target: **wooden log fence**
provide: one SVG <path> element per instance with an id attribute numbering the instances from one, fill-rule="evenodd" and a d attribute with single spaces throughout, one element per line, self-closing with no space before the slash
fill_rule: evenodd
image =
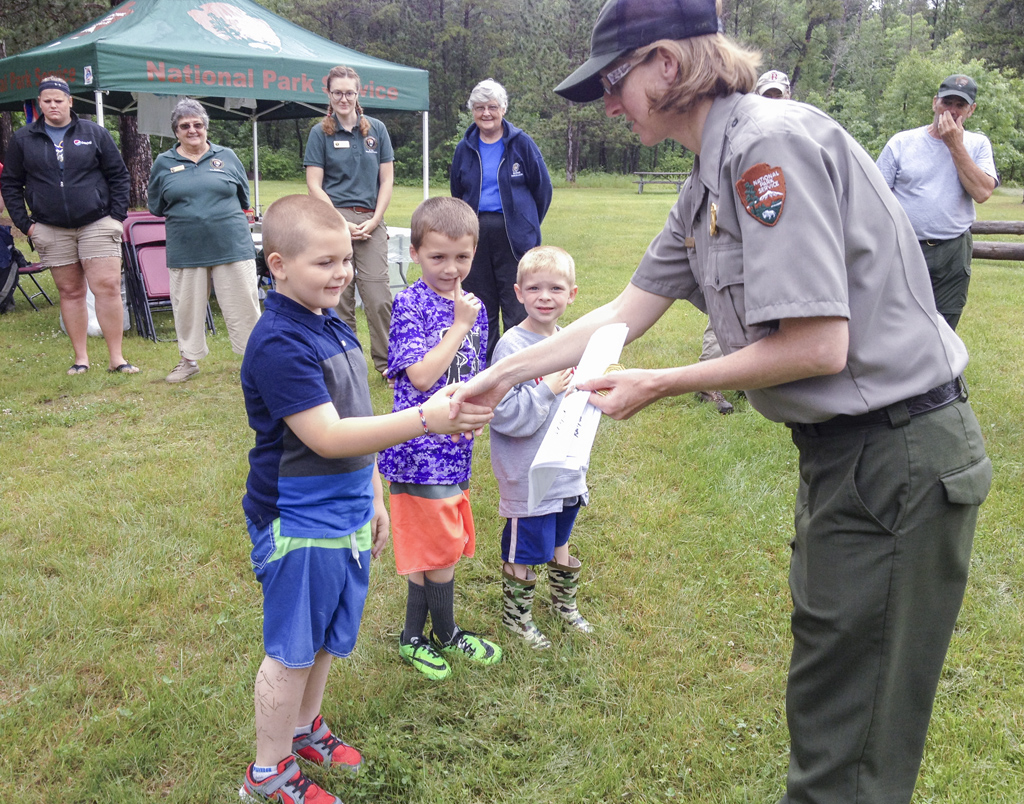
<path id="1" fill-rule="evenodd" d="M 1024 242 L 1010 242 L 982 241 L 974 240 L 972 258 L 984 259 L 1024 261 Z M 970 228 L 973 235 L 1024 235 L 1024 221 L 975 221 Z"/>

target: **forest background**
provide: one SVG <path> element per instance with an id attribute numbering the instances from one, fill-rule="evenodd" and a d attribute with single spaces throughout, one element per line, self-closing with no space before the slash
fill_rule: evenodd
<path id="1" fill-rule="evenodd" d="M 1020 184 L 1024 173 L 1024 0 L 724 0 L 723 20 L 728 34 L 763 53 L 763 69 L 780 69 L 790 75 L 795 99 L 818 106 L 839 121 L 874 157 L 894 132 L 931 122 L 931 97 L 944 76 L 961 71 L 973 76 L 979 84 L 978 109 L 967 127 L 985 133 L 993 143 L 996 164 L 1004 184 Z M 345 46 L 375 56 L 430 71 L 431 180 L 444 185 L 454 147 L 472 120 L 465 104 L 470 90 L 482 78 L 493 77 L 507 87 L 511 99 L 506 119 L 527 131 L 541 147 L 554 181 L 572 183 L 582 174 L 688 170 L 693 156 L 673 142 L 643 147 L 621 119 L 606 119 L 602 104 L 573 105 L 556 96 L 551 89 L 588 57 L 590 30 L 604 0 L 264 0 L 261 4 L 289 20 Z M 5 0 L 0 7 L 0 55 L 13 55 L 75 30 L 117 3 L 71 0 Z M 260 169 L 262 179 L 294 179 L 302 177 L 302 156 L 312 119 L 260 123 Z M 133 118 L 111 117 L 107 124 L 119 139 L 134 177 L 133 206 L 142 206 L 151 157 L 173 144 L 168 139 L 137 137 Z M 399 183 L 416 184 L 422 175 L 420 120 L 409 113 L 374 113 L 386 122 L 396 151 L 396 176 Z M 215 121 L 210 140 L 232 147 L 251 168 L 251 130 L 246 122 Z M 25 122 L 21 114 L 0 114 L 0 162 L 12 131 Z"/>

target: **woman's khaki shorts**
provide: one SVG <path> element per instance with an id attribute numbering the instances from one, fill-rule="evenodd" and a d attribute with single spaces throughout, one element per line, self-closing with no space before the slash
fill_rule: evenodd
<path id="1" fill-rule="evenodd" d="M 121 254 L 121 246 L 123 231 L 123 224 L 107 216 L 85 226 L 77 228 L 63 228 L 49 225 L 36 221 L 32 237 L 32 244 L 39 255 L 41 263 L 48 267 L 58 267 L 78 263 L 84 260 L 99 258 L 119 258 Z"/>

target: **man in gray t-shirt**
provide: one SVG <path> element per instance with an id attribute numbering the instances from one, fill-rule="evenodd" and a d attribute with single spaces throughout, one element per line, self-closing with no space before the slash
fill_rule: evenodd
<path id="1" fill-rule="evenodd" d="M 952 75 L 942 82 L 932 104 L 934 118 L 930 125 L 897 133 L 886 145 L 877 161 L 879 169 L 909 218 L 920 243 L 930 272 L 937 309 L 955 330 L 966 301 L 971 270 L 972 242 L 970 227 L 976 217 L 974 203 L 985 203 L 999 183 L 993 159 L 991 143 L 983 134 L 964 130 L 964 123 L 976 109 L 977 84 L 967 75 Z"/>

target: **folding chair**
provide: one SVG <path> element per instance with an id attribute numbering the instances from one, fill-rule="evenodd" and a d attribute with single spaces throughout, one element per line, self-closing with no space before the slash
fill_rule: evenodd
<path id="1" fill-rule="evenodd" d="M 126 221 L 124 244 L 127 285 L 136 322 L 136 329 L 140 335 L 155 341 L 177 340 L 158 337 L 152 316 L 154 312 L 171 312 L 170 287 L 170 276 L 166 261 L 166 231 L 163 219 L 152 216 L 139 216 Z M 212 334 L 216 334 L 211 308 L 208 301 L 206 315 L 206 327 Z"/>
<path id="2" fill-rule="evenodd" d="M 157 340 L 143 280 L 139 267 L 136 251 L 136 246 L 145 243 L 164 243 L 166 236 L 163 220 L 148 213 L 132 212 L 124 223 L 124 234 L 122 245 L 125 281 L 130 311 L 135 322 L 136 330 L 140 336 Z M 135 224 L 140 221 L 146 221 L 148 225 L 135 228 Z"/>
<path id="3" fill-rule="evenodd" d="M 17 286 L 34 310 L 38 311 L 39 309 L 33 300 L 39 296 L 43 296 L 50 305 L 53 306 L 53 302 L 35 278 L 34 274 L 40 273 L 50 268 L 39 263 L 18 267 L 18 279 Z M 36 291 L 30 295 L 25 289 L 21 283 L 21 277 L 28 277 L 36 287 Z"/>

